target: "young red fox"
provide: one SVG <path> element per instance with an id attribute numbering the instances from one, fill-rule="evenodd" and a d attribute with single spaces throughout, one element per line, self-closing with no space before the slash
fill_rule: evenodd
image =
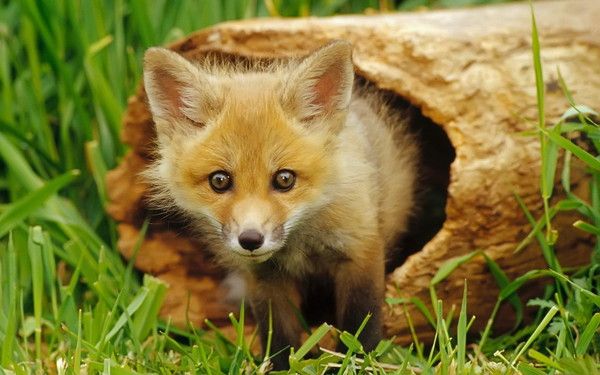
<path id="1" fill-rule="evenodd" d="M 197 226 L 220 262 L 243 275 L 248 286 L 248 295 L 265 347 L 270 309 L 273 321 L 272 353 L 291 347 L 298 347 L 302 328 L 296 317 L 296 309 L 315 301 L 312 296 L 323 288 L 331 288 L 329 303 L 334 306 L 335 324 L 340 329 L 355 332 L 368 313 L 373 315 L 359 338 L 366 350 L 373 349 L 381 338 L 381 305 L 384 293 L 384 265 L 386 251 L 406 228 L 414 198 L 416 146 L 399 118 L 391 114 L 383 100 L 368 90 L 353 87 L 354 76 L 350 43 L 338 41 L 321 48 L 302 60 L 249 68 L 211 62 L 196 64 L 167 49 L 151 48 L 145 53 L 144 82 L 157 133 L 157 160 L 145 175 L 155 188 L 157 201 L 181 209 Z M 274 359 L 276 369 L 287 366 L 287 356 L 281 354 Z"/>

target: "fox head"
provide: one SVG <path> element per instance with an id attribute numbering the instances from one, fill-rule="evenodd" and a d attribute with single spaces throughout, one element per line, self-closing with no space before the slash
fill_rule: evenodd
<path id="1" fill-rule="evenodd" d="M 217 254 L 236 262 L 261 262 L 267 260 L 283 247 L 290 233 L 327 202 L 327 191 L 333 189 L 336 183 L 335 160 L 336 137 L 343 126 L 350 101 L 354 77 L 350 45 L 345 42 L 333 42 L 300 61 L 256 71 L 240 71 L 233 67 L 220 67 L 194 64 L 174 52 L 160 48 L 150 48 L 144 56 L 144 82 L 150 109 L 157 129 L 158 160 L 145 174 L 159 191 L 158 196 L 167 199 L 202 222 L 203 228 Z"/>

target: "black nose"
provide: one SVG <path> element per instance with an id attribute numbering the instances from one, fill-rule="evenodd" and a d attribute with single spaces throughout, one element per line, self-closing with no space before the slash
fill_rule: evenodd
<path id="1" fill-rule="evenodd" d="M 245 230 L 238 236 L 238 241 L 242 248 L 251 251 L 260 248 L 264 241 L 264 236 L 259 232 L 255 230 Z"/>

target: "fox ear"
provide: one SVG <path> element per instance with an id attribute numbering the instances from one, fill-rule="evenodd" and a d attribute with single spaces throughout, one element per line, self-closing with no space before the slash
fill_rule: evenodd
<path id="1" fill-rule="evenodd" d="M 284 87 L 283 96 L 283 104 L 286 109 L 291 111 L 302 121 L 307 121 L 319 117 L 335 114 L 346 109 L 349 104 L 352 90 L 354 75 L 351 55 L 352 51 L 350 43 L 343 41 L 336 41 L 316 51 L 300 63 L 292 72 Z"/>
<path id="2" fill-rule="evenodd" d="M 157 124 L 157 130 L 160 136 L 162 132 L 170 133 L 183 123 L 202 127 L 213 113 L 218 103 L 218 97 L 216 91 L 216 86 L 209 75 L 203 72 L 190 62 L 175 52 L 162 48 L 155 47 L 147 50 L 144 56 L 144 84 L 151 112 Z"/>

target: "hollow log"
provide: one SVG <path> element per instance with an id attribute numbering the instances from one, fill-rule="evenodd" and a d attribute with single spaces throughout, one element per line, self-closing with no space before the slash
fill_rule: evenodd
<path id="1" fill-rule="evenodd" d="M 419 144 L 422 150 L 423 199 L 420 219 L 416 219 L 402 245 L 405 256 L 398 257 L 399 265 L 388 274 L 387 297 L 416 297 L 428 302 L 430 280 L 444 261 L 480 248 L 512 278 L 532 269 L 545 268 L 545 262 L 535 241 L 516 254 L 515 248 L 531 229 L 514 196 L 518 194 L 536 217 L 541 217 L 542 207 L 539 188 L 540 152 L 537 137 L 519 134 L 534 127 L 523 119 L 535 119 L 537 115 L 535 84 L 531 48 L 531 13 L 527 3 L 467 9 L 361 16 L 342 16 L 318 19 L 265 19 L 225 23 L 193 34 L 169 47 L 190 59 L 201 59 L 206 53 L 217 53 L 227 58 L 282 58 L 303 55 L 333 39 L 345 39 L 353 43 L 356 74 L 388 94 L 401 110 L 411 114 L 410 125 L 420 135 Z M 137 269 L 157 275 L 171 285 L 161 314 L 183 325 L 187 318 L 198 324 L 207 318 L 217 323 L 226 321 L 227 312 L 238 309 L 226 301 L 222 279 L 225 274 L 212 263 L 200 238 L 192 236 L 178 217 L 149 210 L 144 199 L 147 188 L 138 176 L 152 158 L 153 124 L 145 102 L 145 91 L 142 86 L 130 100 L 124 120 L 122 139 L 132 147 L 119 166 L 107 175 L 111 202 L 108 211 L 119 223 L 119 249 L 126 258 L 130 256 L 144 218 L 152 216 L 152 223 L 135 262 Z M 535 10 L 542 48 L 548 122 L 557 119 L 568 106 L 558 83 L 558 68 L 577 102 L 600 109 L 600 1 L 535 2 Z M 464 281 L 468 281 L 468 313 L 477 317 L 472 332 L 484 326 L 496 301 L 498 289 L 483 260 L 476 258 L 451 274 L 437 289 L 447 311 L 451 305 L 460 306 Z M 590 258 L 590 239 L 572 228 L 573 216 L 561 216 L 555 225 L 560 234 L 556 250 L 563 265 L 585 264 Z M 386 306 L 386 333 L 403 343 L 411 340 L 404 309 L 399 306 Z M 430 327 L 423 315 L 412 305 L 406 305 L 415 329 L 423 340 L 430 338 Z M 497 331 L 510 328 L 513 323 L 511 307 L 503 305 L 496 326 Z M 573 171 L 573 187 L 585 196 L 585 174 Z M 521 295 L 522 300 L 540 292 L 540 283 L 529 284 Z"/>

